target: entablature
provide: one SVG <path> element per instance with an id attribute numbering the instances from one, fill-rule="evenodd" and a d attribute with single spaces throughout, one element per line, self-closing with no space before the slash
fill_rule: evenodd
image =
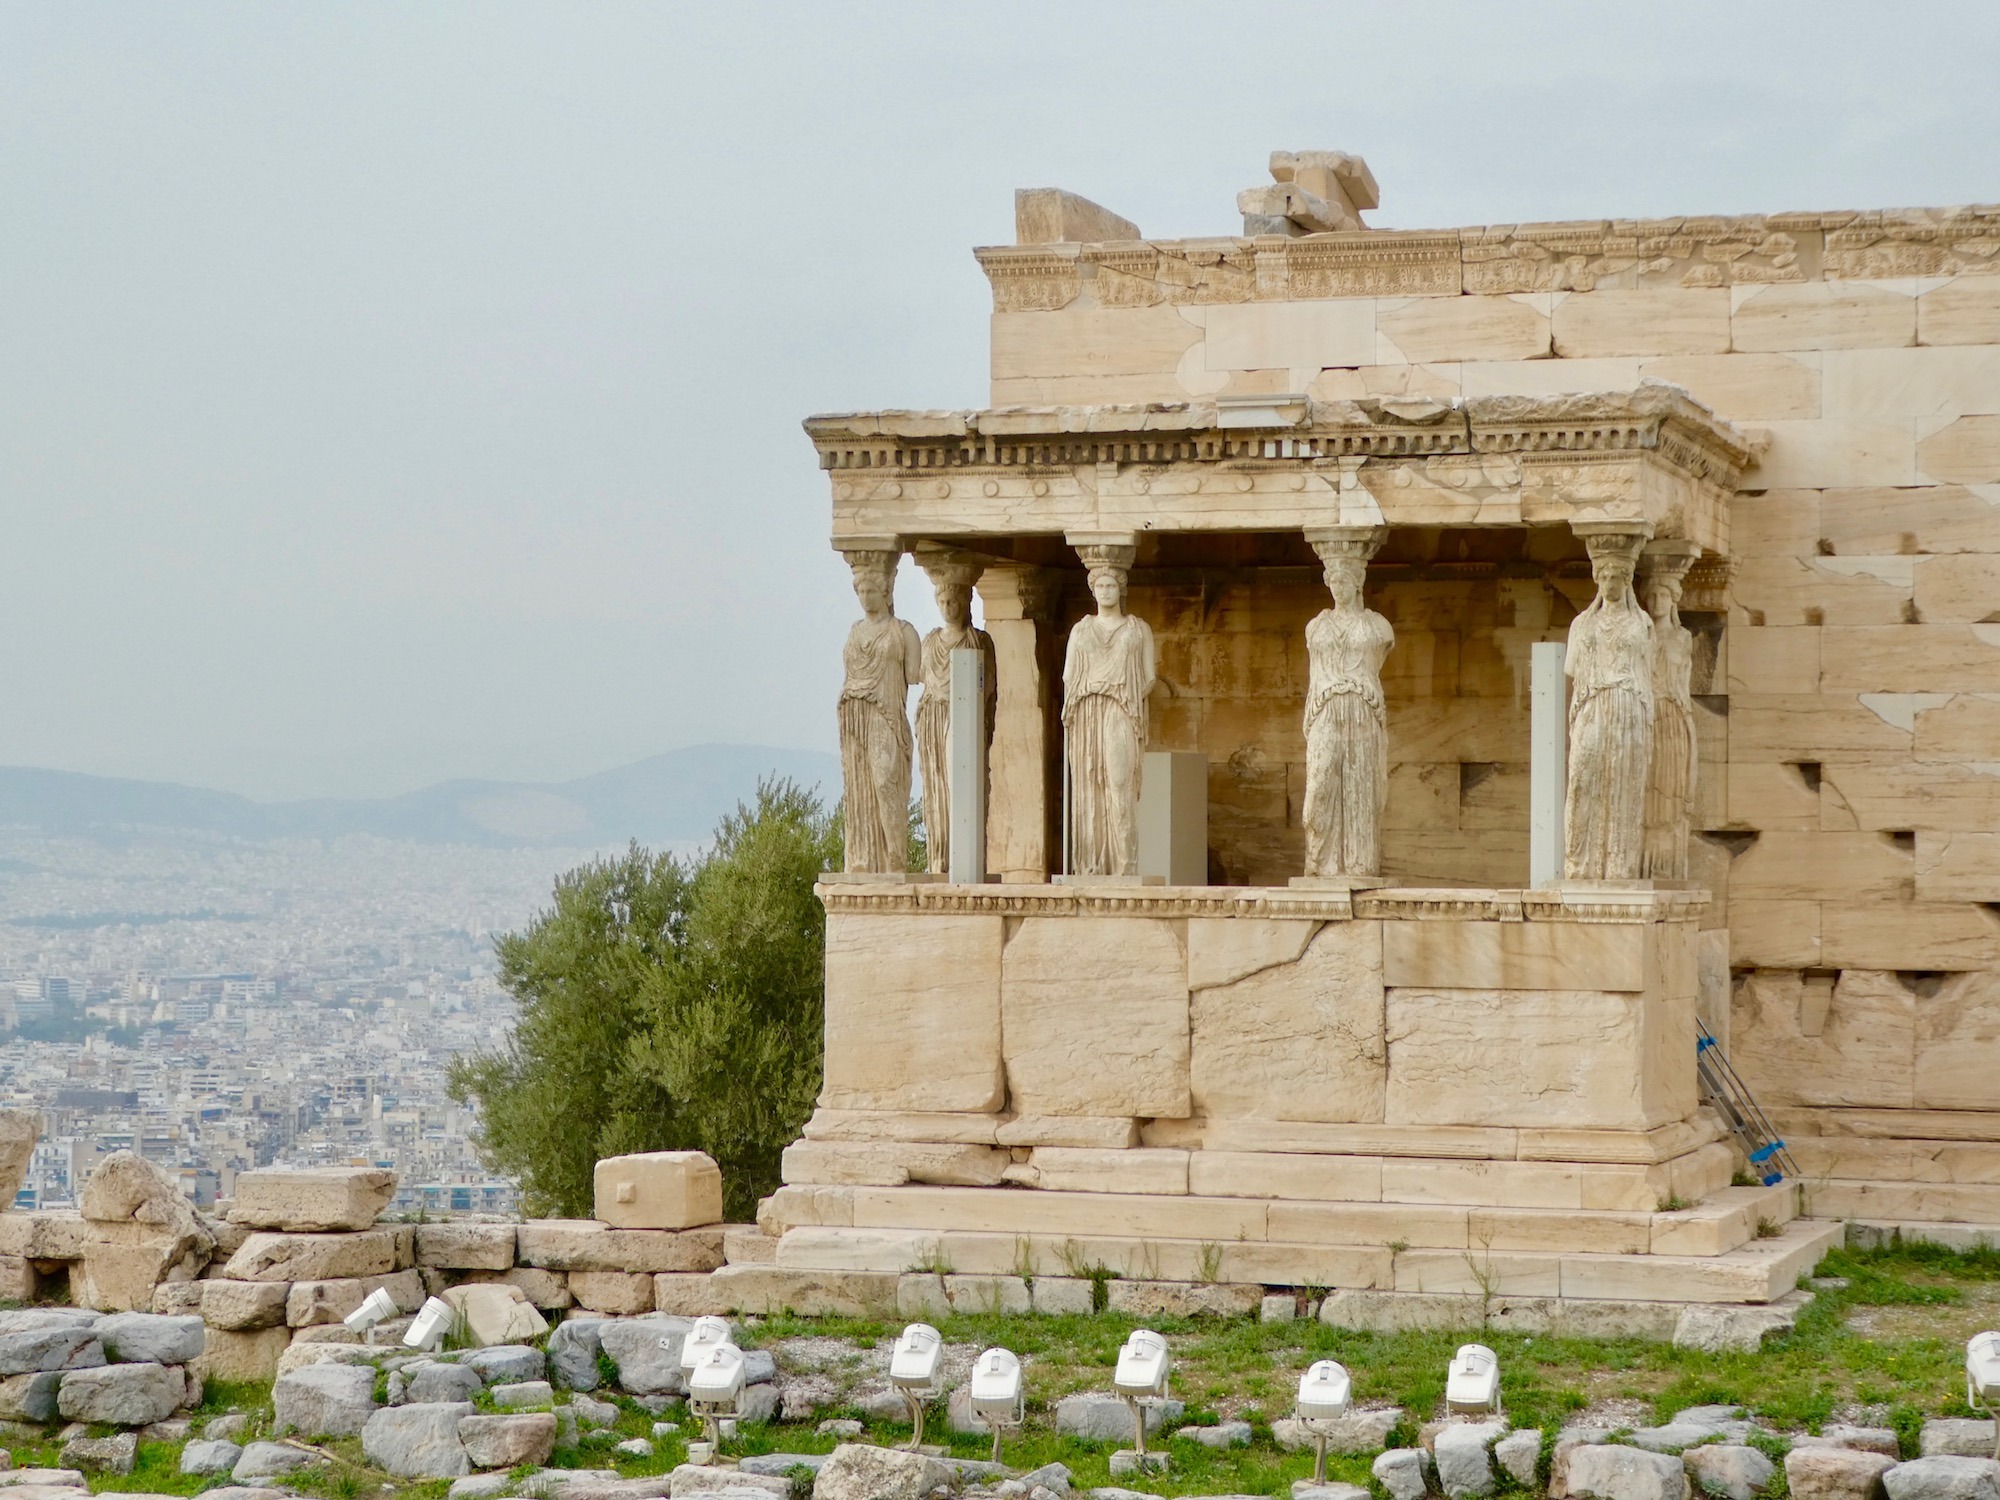
<path id="1" fill-rule="evenodd" d="M 1418 398 L 1326 403 L 1301 396 L 1266 396 L 1169 404 L 1007 408 L 983 411 L 885 411 L 815 416 L 804 424 L 833 486 L 834 539 L 891 536 L 917 541 L 1105 531 L 1255 531 L 1337 526 L 1520 526 L 1602 521 L 1644 522 L 1656 538 L 1681 537 L 1716 555 L 1726 553 L 1728 500 L 1755 455 L 1750 441 L 1678 387 L 1647 381 L 1631 391 L 1546 397 L 1494 396 L 1447 402 Z"/>

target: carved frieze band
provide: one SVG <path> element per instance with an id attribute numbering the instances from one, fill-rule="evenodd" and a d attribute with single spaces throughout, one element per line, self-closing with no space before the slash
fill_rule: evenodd
<path id="1" fill-rule="evenodd" d="M 1717 287 L 1820 280 L 2000 273 L 2000 205 L 1929 210 L 1813 213 L 1482 226 L 1440 231 L 1349 231 L 1301 236 L 993 247 L 975 251 L 991 282 L 997 311 L 1056 310 L 1070 305 L 1089 287 L 1098 306 L 1112 308 L 1373 296 L 1503 294 L 1651 286 Z"/>
<path id="2" fill-rule="evenodd" d="M 1390 887 L 1345 892 L 1276 887 L 1209 887 L 904 884 L 821 884 L 815 889 L 829 913 L 880 915 L 973 914 L 1012 916 L 1070 916 L 1291 918 L 1324 921 L 1359 919 L 1605 922 L 1628 923 L 1683 919 L 1701 914 L 1710 902 L 1704 889 L 1671 890 L 1617 889 L 1603 891 Z"/>

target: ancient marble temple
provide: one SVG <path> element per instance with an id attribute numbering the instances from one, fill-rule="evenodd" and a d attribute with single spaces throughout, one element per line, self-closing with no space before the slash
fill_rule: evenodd
<path id="1" fill-rule="evenodd" d="M 766 1209 L 784 1268 L 883 1277 L 935 1259 L 995 1276 L 1082 1253 L 1129 1278 L 1340 1288 L 1342 1318 L 1391 1322 L 1410 1294 L 1531 1299 L 1569 1313 L 1781 1297 L 1852 1219 L 2000 1224 L 2000 781 L 1988 774 L 2000 725 L 2000 211 L 1855 212 L 1402 231 L 1367 227 L 1379 189 L 1357 157 L 1277 153 L 1269 183 L 1241 195 L 1242 234 L 1158 242 L 1100 206 L 1052 189 L 1017 194 L 1017 243 L 976 252 L 993 291 L 991 407 L 819 415 L 805 424 L 830 487 L 833 539 L 861 590 L 842 716 L 850 809 L 908 795 L 911 734 L 883 684 L 922 669 L 879 594 L 905 555 L 950 553 L 974 579 L 993 667 L 984 885 L 955 885 L 879 851 L 829 883 L 825 1092 Z M 1135 760 L 1162 751 L 1206 757 L 1207 882 L 1164 885 L 1134 869 Z M 1744 1186 L 1742 1151 L 1696 1087 L 1696 1022 L 1711 1030 L 1775 1117 L 1810 1183 Z M 1564 643 L 1567 751 L 1538 759 L 1529 735 L 1534 646 Z M 1563 811 L 1555 878 L 1530 881 L 1530 791 L 1549 785 Z"/>

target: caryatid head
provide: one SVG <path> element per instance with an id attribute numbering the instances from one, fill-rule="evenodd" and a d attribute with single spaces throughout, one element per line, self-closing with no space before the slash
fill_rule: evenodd
<path id="1" fill-rule="evenodd" d="M 846 554 L 853 576 L 853 588 L 866 616 L 874 622 L 893 614 L 894 581 L 901 554 L 892 552 L 852 551 Z"/>
<path id="2" fill-rule="evenodd" d="M 1638 608 L 1632 583 L 1640 555 L 1651 530 L 1648 524 L 1584 522 L 1572 524 L 1584 540 L 1600 600 L 1609 608 Z"/>
<path id="3" fill-rule="evenodd" d="M 971 626 L 971 603 L 974 586 L 982 570 L 978 565 L 952 561 L 929 560 L 920 552 L 919 562 L 931 580 L 939 613 L 945 624 L 954 630 L 962 632 Z"/>
<path id="4" fill-rule="evenodd" d="M 1087 569 L 1087 582 L 1100 615 L 1116 616 L 1122 613 L 1128 584 L 1129 572 L 1136 555 L 1136 547 L 1131 545 L 1086 543 L 1078 546 L 1078 552 Z"/>

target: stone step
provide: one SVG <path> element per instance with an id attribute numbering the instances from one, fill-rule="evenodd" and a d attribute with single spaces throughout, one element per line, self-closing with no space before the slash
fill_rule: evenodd
<path id="1" fill-rule="evenodd" d="M 1875 1181 L 1906 1184 L 2000 1185 L 2000 1144 L 1954 1140 L 1864 1138 L 1852 1136 L 1787 1136 L 1787 1146 L 1805 1177 L 1859 1181 Z"/>
<path id="2" fill-rule="evenodd" d="M 1926 1221 L 1849 1220 L 1847 1242 L 1850 1247 L 1863 1249 L 1882 1248 L 1898 1242 L 1936 1244 L 1952 1250 L 2000 1249 L 2000 1223 L 1975 1224 Z"/>
<path id="3" fill-rule="evenodd" d="M 1976 1224 L 2000 1223 L 2000 1184 L 1945 1184 L 1833 1179 L 1809 1182 L 1805 1189 L 1807 1211 L 1819 1217 L 1895 1221 L 1941 1221 Z"/>
<path id="4" fill-rule="evenodd" d="M 1768 1302 L 1788 1292 L 1844 1234 L 1841 1224 L 1795 1219 L 1778 1234 L 1711 1256 L 1492 1251 L 1482 1247 L 1455 1250 L 1275 1243 L 1217 1243 L 1174 1238 L 1105 1235 L 1056 1239 L 1034 1235 L 819 1227 L 792 1229 L 781 1240 L 779 1270 L 804 1274 L 935 1272 L 978 1275 L 1086 1276 L 1097 1266 L 1129 1279 L 1285 1286 L 1332 1285 L 1367 1290 L 1680 1302 Z"/>

